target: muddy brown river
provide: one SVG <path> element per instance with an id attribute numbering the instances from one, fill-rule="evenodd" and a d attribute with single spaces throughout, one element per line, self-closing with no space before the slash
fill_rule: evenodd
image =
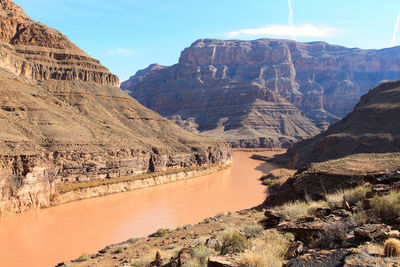
<path id="1" fill-rule="evenodd" d="M 83 252 L 94 253 L 108 245 L 124 241 L 132 237 L 143 237 L 161 228 L 175 228 L 180 225 L 196 223 L 207 217 L 213 216 L 220 212 L 236 211 L 254 206 L 261 203 L 266 198 L 266 189 L 258 179 L 262 173 L 274 169 L 273 165 L 265 162 L 249 159 L 252 153 L 246 152 L 234 152 L 232 168 L 214 174 L 144 189 L 74 202 L 50 208 L 7 217 L 0 219 L 0 266 L 53 266 L 57 263 L 79 257 Z"/>

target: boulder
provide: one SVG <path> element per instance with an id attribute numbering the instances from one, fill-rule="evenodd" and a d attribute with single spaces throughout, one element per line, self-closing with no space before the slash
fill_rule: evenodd
<path id="1" fill-rule="evenodd" d="M 210 257 L 208 261 L 208 267 L 232 267 L 235 265 L 230 261 L 228 260 L 224 257 L 216 256 L 218 257 Z"/>

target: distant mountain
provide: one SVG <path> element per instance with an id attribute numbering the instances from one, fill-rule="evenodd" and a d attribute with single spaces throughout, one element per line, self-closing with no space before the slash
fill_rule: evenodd
<path id="1" fill-rule="evenodd" d="M 400 81 L 384 82 L 363 96 L 352 112 L 343 119 L 330 126 L 328 130 L 310 139 L 298 143 L 288 150 L 288 152 L 280 157 L 280 160 L 286 161 L 291 167 L 299 167 L 312 162 L 320 162 L 328 160 L 341 158 L 349 155 L 363 153 L 379 153 L 400 152 Z"/>
<path id="2" fill-rule="evenodd" d="M 118 78 L 96 60 L 86 54 L 59 32 L 29 18 L 19 6 L 8 0 L 0 0 L 0 189 L 0 215 L 9 212 L 17 212 L 43 206 L 48 206 L 58 184 L 66 182 L 81 182 L 129 176 L 150 171 L 158 171 L 172 168 L 202 165 L 209 163 L 224 163 L 230 161 L 231 153 L 229 144 L 220 140 L 198 136 L 188 132 L 144 107 L 118 88 Z"/>
<path id="3" fill-rule="evenodd" d="M 355 48 L 351 49 L 321 42 L 303 43 L 286 40 L 263 39 L 252 41 L 202 39 L 197 41 L 183 51 L 177 65 L 139 73 L 140 80 L 136 75 L 120 86 L 127 91 L 142 104 L 166 117 L 171 118 L 186 129 L 206 135 L 224 138 L 232 142 L 234 146 L 251 147 L 265 147 L 288 146 L 298 141 L 314 136 L 351 111 L 361 96 L 371 88 L 386 80 L 400 79 L 400 47 L 378 50 L 364 50 Z"/>

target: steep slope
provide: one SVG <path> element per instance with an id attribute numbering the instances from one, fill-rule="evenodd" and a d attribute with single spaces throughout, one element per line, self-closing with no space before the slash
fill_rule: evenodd
<path id="1" fill-rule="evenodd" d="M 118 78 L 112 74 L 96 60 L 88 56 L 59 32 L 31 20 L 20 7 L 8 0 L 1 0 L 0 21 L 1 28 L 0 39 L 0 138 L 0 215 L 9 212 L 16 212 L 37 207 L 48 206 L 58 184 L 67 181 L 86 181 L 133 175 L 150 171 L 159 171 L 171 168 L 205 165 L 211 163 L 229 163 L 231 156 L 230 146 L 226 143 L 215 139 L 200 137 L 184 130 L 141 105 L 118 88 Z"/>
<path id="2" fill-rule="evenodd" d="M 286 154 L 279 159 L 285 161 L 292 167 L 298 167 L 311 162 L 320 162 L 359 153 L 379 153 L 400 152 L 400 81 L 393 81 L 381 84 L 363 96 L 352 112 L 343 119 L 329 127 L 328 130 L 308 140 L 298 143 L 288 150 Z"/>
<path id="3" fill-rule="evenodd" d="M 251 41 L 200 39 L 182 52 L 178 64 L 155 71 L 141 73 L 141 82 L 133 84 L 124 83 L 122 87 L 141 103 L 164 116 L 171 117 L 180 124 L 186 126 L 190 130 L 222 137 L 245 146 L 263 146 L 264 142 L 259 141 L 263 136 L 274 144 L 285 144 L 311 137 L 352 110 L 362 94 L 382 81 L 400 79 L 400 47 L 380 50 L 370 50 L 352 49 L 320 42 L 306 43 L 284 40 L 263 39 Z M 274 95 L 274 105 L 279 107 L 274 110 L 272 132 L 270 119 L 259 117 L 255 120 L 251 114 L 255 112 L 270 114 L 271 100 L 264 95 Z M 282 98 L 288 101 L 283 110 L 279 106 Z M 292 125 L 293 131 L 286 131 L 284 125 Z M 241 116 L 236 116 L 232 113 L 242 111 Z M 258 126 L 263 124 L 268 126 L 261 130 Z M 288 114 L 286 109 L 289 105 L 292 112 Z M 259 105 L 263 101 L 269 102 L 264 105 Z M 204 114 L 208 116 L 208 120 L 204 120 Z M 244 127 L 253 131 L 243 130 Z M 252 143 L 245 141 L 253 139 Z M 253 109 L 257 105 L 257 111 Z"/>

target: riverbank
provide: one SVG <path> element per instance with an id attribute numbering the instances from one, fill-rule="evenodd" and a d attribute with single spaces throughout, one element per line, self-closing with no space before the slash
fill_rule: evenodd
<path id="1" fill-rule="evenodd" d="M 140 189 L 127 192 L 69 202 L 45 209 L 36 210 L 6 217 L 0 218 L 0 247 L 8 248 L 0 251 L 1 264 L 9 267 L 38 266 L 53 266 L 62 261 L 66 261 L 79 257 L 83 252 L 94 253 L 108 245 L 122 242 L 130 237 L 144 237 L 162 228 L 174 229 L 181 225 L 194 224 L 218 213 L 241 210 L 258 205 L 266 199 L 266 190 L 259 178 L 277 167 L 273 164 L 251 159 L 252 152 L 234 152 L 231 167 L 208 175 Z"/>
<path id="2" fill-rule="evenodd" d="M 125 192 L 174 182 L 211 174 L 228 168 L 232 165 L 228 163 L 224 165 L 216 164 L 209 165 L 175 169 L 171 169 L 161 172 L 143 174 L 131 177 L 121 177 L 108 179 L 104 180 L 83 182 L 65 182 L 57 185 L 55 193 L 51 199 L 51 205 L 53 206 L 73 201 L 96 197 Z"/>
<path id="3" fill-rule="evenodd" d="M 390 154 L 360 154 L 321 163 L 315 163 L 287 177 L 294 170 L 274 169 L 262 177 L 265 183 L 277 182 L 277 188 L 260 208 L 233 213 L 221 214 L 208 218 L 194 225 L 185 225 L 172 230 L 168 229 L 161 229 L 144 238 L 134 238 L 122 243 L 109 246 L 93 254 L 82 253 L 80 257 L 70 262 L 58 264 L 62 266 L 205 266 L 211 267 L 218 266 L 286 266 L 290 267 L 307 266 L 344 266 L 348 267 L 371 266 L 399 266 L 400 259 L 387 256 L 400 255 L 400 247 L 393 248 L 399 241 L 400 196 L 399 153 Z M 306 185 L 327 187 L 310 189 Z M 315 183 L 317 175 L 321 184 Z"/>

